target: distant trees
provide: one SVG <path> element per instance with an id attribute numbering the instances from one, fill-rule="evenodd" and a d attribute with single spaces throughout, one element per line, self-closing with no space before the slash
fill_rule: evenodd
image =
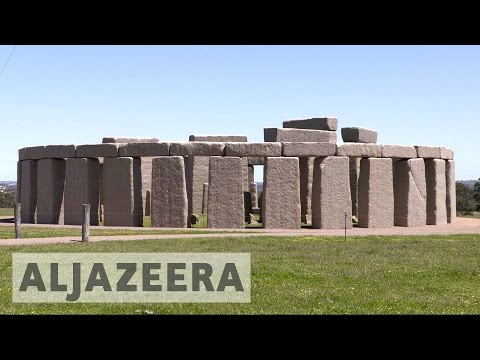
<path id="1" fill-rule="evenodd" d="M 0 191 L 0 208 L 12 208 L 15 206 L 16 194 L 16 193 Z"/>
<path id="2" fill-rule="evenodd" d="M 475 184 L 474 187 L 474 196 L 473 194 L 476 204 L 476 210 L 479 211 L 480 211 L 480 177 Z"/>
<path id="3" fill-rule="evenodd" d="M 457 212 L 467 215 L 471 215 L 477 208 L 477 203 L 475 199 L 475 193 L 474 189 L 472 189 L 461 183 L 456 182 L 456 200 Z M 477 180 L 477 184 L 479 183 Z"/>

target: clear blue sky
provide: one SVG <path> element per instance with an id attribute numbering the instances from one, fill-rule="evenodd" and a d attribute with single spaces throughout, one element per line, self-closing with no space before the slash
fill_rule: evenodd
<path id="1" fill-rule="evenodd" d="M 457 179 L 475 179 L 480 177 L 480 46 L 18 46 L 0 80 L 0 180 L 16 180 L 17 148 L 36 145 L 98 143 L 105 136 L 156 137 L 166 141 L 187 141 L 190 134 L 247 134 L 249 141 L 263 141 L 263 127 L 281 127 L 284 120 L 308 117 L 337 116 L 340 126 L 359 126 L 378 130 L 380 144 L 440 145 L 454 148 L 457 165 Z M 0 46 L 0 72 L 13 47 Z"/>

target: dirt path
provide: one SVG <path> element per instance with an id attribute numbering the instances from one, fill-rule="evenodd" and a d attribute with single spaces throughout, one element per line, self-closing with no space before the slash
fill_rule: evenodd
<path id="1" fill-rule="evenodd" d="M 265 236 L 344 236 L 344 230 L 303 229 L 293 230 L 244 229 L 242 230 L 235 230 L 229 229 L 223 234 L 214 233 L 210 234 L 181 234 L 159 235 L 141 235 L 142 230 L 152 230 L 152 228 L 130 228 L 108 227 L 100 227 L 107 229 L 120 229 L 139 230 L 139 235 L 92 236 L 91 235 L 90 242 L 111 241 L 128 241 L 154 239 L 199 238 L 216 238 L 228 236 L 242 237 Z M 347 236 L 371 236 L 394 235 L 400 236 L 419 235 L 442 235 L 465 234 L 480 234 L 480 219 L 460 218 L 453 224 L 434 226 L 414 227 L 410 228 L 398 227 L 383 229 L 375 229 L 355 228 L 347 230 Z M 67 243 L 78 243 L 82 240 L 80 236 L 71 236 L 69 237 L 35 238 L 19 239 L 0 239 L 0 246 L 39 245 L 44 244 Z M 211 231 L 219 231 L 219 229 L 191 229 L 192 231 L 201 230 L 206 232 Z M 37 226 L 53 227 L 50 225 L 25 224 L 26 227 Z M 66 228 L 76 228 L 80 230 L 80 226 L 60 226 Z M 11 224 L 2 224 L 6 226 L 14 226 Z"/>

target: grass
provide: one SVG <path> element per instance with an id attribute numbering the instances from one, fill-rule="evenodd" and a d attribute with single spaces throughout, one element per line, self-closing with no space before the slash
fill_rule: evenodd
<path id="1" fill-rule="evenodd" d="M 471 214 L 473 215 L 468 215 L 460 214 L 459 217 L 470 218 L 479 218 L 480 220 L 480 213 L 479 211 L 475 211 Z"/>
<path id="2" fill-rule="evenodd" d="M 12 208 L 0 208 L 0 216 L 12 216 L 13 218 L 14 214 L 14 209 Z"/>
<path id="3" fill-rule="evenodd" d="M 157 314 L 449 314 L 480 313 L 480 235 L 457 235 L 453 236 L 416 236 L 408 237 L 388 236 L 350 237 L 346 243 L 340 237 L 265 237 L 237 238 L 233 237 L 163 240 L 150 240 L 130 242 L 107 242 L 76 244 L 62 244 L 22 247 L 0 247 L 0 313 L 15 314 L 55 314 L 70 313 L 93 314 L 135 314 L 137 310 L 149 310 Z M 252 302 L 247 304 L 207 304 L 193 303 L 155 304 L 13 304 L 11 300 L 11 255 L 15 252 L 250 252 L 252 257 Z"/>

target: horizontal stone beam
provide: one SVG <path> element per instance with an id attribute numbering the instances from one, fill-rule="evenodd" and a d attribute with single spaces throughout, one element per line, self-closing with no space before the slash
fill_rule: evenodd
<path id="1" fill-rule="evenodd" d="M 433 158 L 440 159 L 441 157 L 441 152 L 440 147 L 428 146 L 415 146 L 415 147 L 417 151 L 417 156 L 420 158 Z"/>
<path id="2" fill-rule="evenodd" d="M 25 160 L 26 152 L 26 148 L 22 148 L 18 150 L 18 160 Z"/>
<path id="3" fill-rule="evenodd" d="M 102 139 L 102 143 L 155 143 L 159 142 L 159 138 L 143 138 L 123 137 L 105 137 Z"/>
<path id="4" fill-rule="evenodd" d="M 324 118 L 313 118 L 307 119 L 289 120 L 283 122 L 283 128 L 309 129 L 317 130 L 321 130 L 336 131 L 338 122 L 337 118 L 333 117 L 326 117 Z"/>
<path id="5" fill-rule="evenodd" d="M 170 143 L 170 155 L 177 156 L 221 156 L 225 155 L 225 143 L 219 142 L 186 142 L 182 143 Z"/>
<path id="6" fill-rule="evenodd" d="M 226 156 L 232 156 L 247 157 L 251 156 L 276 157 L 281 156 L 282 151 L 282 147 L 281 143 L 276 142 L 264 143 L 237 143 L 227 142 L 226 145 Z"/>
<path id="7" fill-rule="evenodd" d="M 248 157 L 247 160 L 248 165 L 264 165 L 264 157 Z"/>
<path id="8" fill-rule="evenodd" d="M 363 143 L 376 143 L 378 134 L 375 130 L 358 127 L 346 127 L 341 129 L 342 138 L 344 142 Z"/>
<path id="9" fill-rule="evenodd" d="M 169 150 L 170 144 L 165 142 L 148 142 L 144 143 L 132 143 L 120 144 L 118 149 L 118 153 L 120 157 L 144 157 L 165 156 L 169 156 Z"/>
<path id="10" fill-rule="evenodd" d="M 267 142 L 322 142 L 337 143 L 337 138 L 335 131 L 311 130 L 305 129 L 279 128 L 264 128 L 264 141 Z"/>
<path id="11" fill-rule="evenodd" d="M 382 157 L 382 145 L 378 144 L 351 143 L 346 143 L 337 146 L 337 156 L 360 157 Z"/>
<path id="12" fill-rule="evenodd" d="M 444 147 L 440 147 L 440 153 L 441 159 L 449 160 L 453 160 L 454 156 L 454 153 L 452 149 Z"/>
<path id="13" fill-rule="evenodd" d="M 394 145 L 382 145 L 382 157 L 387 158 L 417 158 L 417 151 L 415 147 L 414 146 Z"/>
<path id="14" fill-rule="evenodd" d="M 36 146 L 34 147 L 26 147 L 25 150 L 25 160 L 37 160 L 45 158 L 45 146 Z"/>
<path id="15" fill-rule="evenodd" d="M 189 141 L 215 142 L 247 142 L 247 136 L 237 135 L 190 135 L 189 137 Z"/>
<path id="16" fill-rule="evenodd" d="M 76 158 L 87 158 L 110 157 L 118 157 L 118 143 L 105 143 L 103 144 L 96 144 L 78 145 L 76 149 Z"/>
<path id="17" fill-rule="evenodd" d="M 45 148 L 45 157 L 48 158 L 74 158 L 76 153 L 76 146 L 74 145 L 47 145 Z"/>
<path id="18" fill-rule="evenodd" d="M 292 142 L 288 143 L 282 143 L 282 156 L 305 157 L 319 157 L 334 156 L 336 153 L 336 144 L 332 143 L 306 142 Z"/>

